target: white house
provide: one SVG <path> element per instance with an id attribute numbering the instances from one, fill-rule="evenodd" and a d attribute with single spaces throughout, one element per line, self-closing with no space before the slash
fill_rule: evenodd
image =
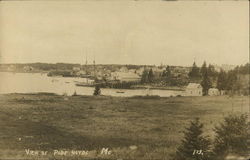
<path id="1" fill-rule="evenodd" d="M 218 89 L 216 88 L 210 88 L 208 91 L 208 95 L 211 96 L 216 96 L 220 95 L 220 93 Z"/>
<path id="2" fill-rule="evenodd" d="M 187 85 L 185 92 L 187 97 L 188 96 L 202 96 L 202 89 L 203 89 L 201 85 L 196 83 L 189 83 L 188 86 Z"/>
<path id="3" fill-rule="evenodd" d="M 30 66 L 24 66 L 23 69 L 25 72 L 32 71 L 34 68 Z"/>
<path id="4" fill-rule="evenodd" d="M 155 72 L 163 73 L 162 72 L 166 69 L 164 68 L 156 67 L 152 67 L 152 71 Z"/>
<path id="5" fill-rule="evenodd" d="M 141 76 L 142 75 L 144 71 L 144 67 L 140 67 L 139 69 L 136 69 L 136 73 Z"/>
<path id="6" fill-rule="evenodd" d="M 225 90 L 221 90 L 220 93 L 220 95 L 226 95 L 226 91 Z"/>
<path id="7" fill-rule="evenodd" d="M 73 69 L 71 70 L 76 71 L 80 71 L 82 69 L 79 67 L 73 67 Z"/>
<path id="8" fill-rule="evenodd" d="M 129 71 L 127 67 L 123 66 L 124 67 L 121 67 L 119 71 L 122 72 L 128 72 Z"/>

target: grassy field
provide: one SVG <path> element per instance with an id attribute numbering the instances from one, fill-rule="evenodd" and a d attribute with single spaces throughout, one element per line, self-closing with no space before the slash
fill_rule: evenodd
<path id="1" fill-rule="evenodd" d="M 66 97 L 50 94 L 9 94 L 7 95 L 0 95 L 0 159 L 10 158 L 15 159 L 21 158 L 30 159 L 83 159 L 87 158 L 106 159 L 132 159 L 139 160 L 161 159 L 169 160 L 173 155 L 183 136 L 183 132 L 188 125 L 190 120 L 192 120 L 196 117 L 200 117 L 205 126 L 204 130 L 206 134 L 213 138 L 213 127 L 223 120 L 223 117 L 231 113 L 247 113 L 249 105 L 249 97 L 230 97 L 226 96 L 216 97 L 172 97 L 168 98 L 150 97 L 136 97 L 126 98 L 97 96 L 82 96 Z M 58 155 L 53 155 L 54 150 L 88 150 L 89 154 L 84 156 L 67 154 L 66 156 Z M 47 155 L 32 156 L 26 154 L 25 149 L 36 150 L 44 150 L 49 151 Z M 99 152 L 103 147 L 108 148 L 112 151 L 111 155 L 100 155 Z"/>

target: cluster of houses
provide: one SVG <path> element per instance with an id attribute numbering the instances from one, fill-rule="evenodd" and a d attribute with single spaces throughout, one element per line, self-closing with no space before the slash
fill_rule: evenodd
<path id="1" fill-rule="evenodd" d="M 29 72 L 34 71 L 34 68 L 30 66 L 26 65 L 28 66 L 25 66 L 22 68 L 21 69 L 19 68 L 15 65 L 8 65 L 10 66 L 4 65 L 6 66 L 1 66 L 0 70 L 11 72 L 19 71 L 24 72 Z"/>
<path id="2" fill-rule="evenodd" d="M 88 66 L 88 70 L 82 69 L 79 67 L 73 67 L 73 70 L 77 76 L 85 75 L 87 74 L 93 76 L 94 76 L 98 79 L 102 79 L 104 78 L 111 81 L 114 80 L 118 80 L 122 82 L 140 81 L 141 79 L 142 73 L 143 75 L 144 70 L 148 70 L 152 69 L 154 76 L 156 79 L 161 77 L 165 69 L 166 71 L 166 66 L 142 66 L 135 69 L 127 69 L 129 68 L 125 66 L 119 67 L 115 67 L 111 69 L 108 69 L 104 67 L 100 66 L 95 66 L 95 70 L 93 67 L 94 66 Z M 178 67 L 173 67 L 171 68 L 172 74 L 172 76 L 178 77 L 180 76 L 184 77 L 183 76 L 187 77 L 188 76 L 189 68 L 185 67 L 180 67 L 176 66 Z"/>
<path id="3" fill-rule="evenodd" d="M 165 69 L 165 67 L 155 67 L 157 66 L 149 67 L 141 67 L 137 69 L 128 69 L 128 68 L 124 66 L 120 68 L 113 70 L 113 71 L 101 68 L 97 68 L 95 72 L 91 70 L 88 74 L 87 72 L 78 67 L 74 67 L 73 69 L 78 75 L 82 75 L 86 74 L 95 75 L 98 79 L 102 79 L 104 78 L 107 80 L 114 81 L 127 82 L 131 82 L 140 81 L 144 70 L 147 70 L 152 69 L 154 76 L 161 76 L 161 75 Z M 185 96 L 203 96 L 203 89 L 201 85 L 197 83 L 189 83 L 186 88 L 185 91 Z M 189 71 L 187 68 L 183 67 L 175 67 L 170 69 L 175 76 L 186 75 L 187 75 Z M 209 97 L 210 96 L 214 96 L 223 95 L 226 93 L 224 91 L 220 91 L 216 88 L 210 88 L 208 92 Z"/>
<path id="4" fill-rule="evenodd" d="M 88 74 L 89 75 L 94 76 L 98 79 L 100 79 L 100 80 L 104 78 L 107 80 L 113 81 L 114 80 L 118 80 L 122 82 L 140 81 L 144 70 L 149 68 L 152 69 L 155 75 L 160 75 L 163 71 L 165 69 L 161 69 L 157 67 L 140 67 L 136 69 L 128 69 L 128 68 L 124 66 L 119 68 L 112 69 L 107 69 L 96 66 L 95 70 L 94 71 L 93 67 L 88 69 L 88 71 L 83 70 L 79 67 L 74 67 L 73 70 L 76 74 L 77 75 L 79 76 Z"/>
<path id="5" fill-rule="evenodd" d="M 127 67 L 122 67 L 119 69 L 113 69 L 113 70 L 102 68 L 98 66 L 96 66 L 95 70 L 93 67 L 88 69 L 88 70 L 81 69 L 80 67 L 74 67 L 73 70 L 77 76 L 79 76 L 90 75 L 95 77 L 100 80 L 105 79 L 111 81 L 118 80 L 122 82 L 139 81 L 140 81 L 141 78 L 140 77 L 143 71 L 144 70 L 138 69 L 139 70 L 133 69 L 127 69 Z"/>
<path id="6" fill-rule="evenodd" d="M 201 85 L 197 83 L 189 83 L 187 87 L 186 88 L 185 92 L 185 96 L 203 96 L 203 89 Z M 225 91 L 220 91 L 216 88 L 210 88 L 208 91 L 208 95 L 210 96 L 214 96 L 225 95 Z"/>

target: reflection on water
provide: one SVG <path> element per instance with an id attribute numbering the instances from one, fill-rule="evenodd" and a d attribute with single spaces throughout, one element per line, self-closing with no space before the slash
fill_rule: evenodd
<path id="1" fill-rule="evenodd" d="M 4 72 L 0 72 L 0 94 L 7 93 L 27 93 L 46 92 L 55 93 L 60 95 L 64 94 L 71 95 L 75 92 L 80 95 L 92 95 L 94 91 L 94 87 L 82 87 L 74 85 L 77 82 L 86 82 L 86 78 L 66 77 L 68 78 L 62 77 L 49 77 L 45 74 L 37 73 L 18 73 Z M 127 89 L 117 89 L 101 88 L 101 94 L 103 95 L 118 96 L 122 96 L 127 97 L 141 95 L 141 96 L 146 95 L 158 95 L 162 97 L 166 97 L 180 95 L 183 93 L 181 91 L 159 90 L 155 90 L 135 89 L 131 90 Z"/>

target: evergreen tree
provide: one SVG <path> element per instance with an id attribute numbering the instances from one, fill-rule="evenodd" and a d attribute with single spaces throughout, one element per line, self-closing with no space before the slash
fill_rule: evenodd
<path id="1" fill-rule="evenodd" d="M 164 70 L 162 75 L 163 79 L 166 83 L 166 84 L 170 85 L 172 80 L 171 72 L 170 67 L 171 66 L 167 66 L 165 70 Z"/>
<path id="2" fill-rule="evenodd" d="M 239 73 L 242 74 L 250 74 L 249 70 L 250 72 L 250 63 L 248 63 L 244 65 L 239 67 Z"/>
<path id="3" fill-rule="evenodd" d="M 214 66 L 210 64 L 209 63 L 208 69 L 208 73 L 209 77 L 215 78 L 218 74 L 216 71 Z"/>
<path id="4" fill-rule="evenodd" d="M 205 72 L 207 72 L 207 68 L 205 60 L 201 68 L 200 72 L 202 77 L 204 76 Z"/>
<path id="5" fill-rule="evenodd" d="M 161 73 L 161 77 L 164 79 L 166 76 L 166 70 L 165 70 Z"/>
<path id="6" fill-rule="evenodd" d="M 166 73 L 165 71 L 166 75 L 165 73 L 166 77 L 170 77 L 171 75 L 171 73 L 170 66 L 167 66 L 166 69 Z"/>
<path id="7" fill-rule="evenodd" d="M 182 144 L 177 148 L 176 157 L 175 155 L 175 160 L 209 160 L 210 154 L 210 141 L 208 138 L 208 137 L 202 135 L 203 133 L 202 128 L 203 130 L 203 124 L 201 123 L 200 122 L 198 118 L 197 118 L 193 121 L 191 121 L 190 127 L 186 128 L 186 130 L 184 133 L 184 139 L 182 140 Z M 200 154 L 195 154 L 194 152 L 198 150 L 202 150 L 202 153 Z"/>
<path id="8" fill-rule="evenodd" d="M 101 94 L 101 90 L 98 84 L 97 86 L 96 84 L 95 89 L 93 95 L 95 95 L 96 96 Z"/>
<path id="9" fill-rule="evenodd" d="M 194 61 L 193 66 L 191 70 L 188 75 L 189 75 L 190 78 L 195 79 L 199 79 L 200 77 L 200 70 L 197 66 L 195 62 Z"/>
<path id="10" fill-rule="evenodd" d="M 221 70 L 218 76 L 217 81 L 217 89 L 218 87 L 219 91 L 224 90 L 226 89 L 227 83 L 227 76 L 226 72 L 225 72 L 222 70 Z"/>
<path id="11" fill-rule="evenodd" d="M 165 79 L 167 83 L 167 84 L 171 84 L 172 77 L 171 76 L 171 71 L 169 66 L 167 66 L 166 71 Z"/>
<path id="12" fill-rule="evenodd" d="M 151 68 L 148 74 L 148 80 L 151 84 L 152 83 L 154 79 L 153 70 Z"/>
<path id="13" fill-rule="evenodd" d="M 202 78 L 201 86 L 203 87 L 203 95 L 208 95 L 208 90 L 212 87 L 212 83 L 208 75 L 208 73 L 206 69 Z"/>
<path id="14" fill-rule="evenodd" d="M 142 74 L 141 81 L 141 83 L 147 83 L 148 81 L 148 71 L 146 70 L 144 70 Z"/>
<path id="15" fill-rule="evenodd" d="M 213 154 L 213 159 L 216 160 L 222 160 L 229 154 L 235 154 L 243 156 L 247 154 L 248 152 L 248 146 L 247 142 L 249 135 L 248 131 L 247 116 L 245 115 L 230 115 L 224 118 L 224 122 L 222 123 L 214 129 L 216 134 L 214 145 Z"/>
<path id="16" fill-rule="evenodd" d="M 235 88 L 235 86 L 237 79 L 237 73 L 236 72 L 232 70 L 233 71 L 229 71 L 227 74 L 227 75 L 226 90 L 228 90 L 232 92 L 234 92 Z"/>

